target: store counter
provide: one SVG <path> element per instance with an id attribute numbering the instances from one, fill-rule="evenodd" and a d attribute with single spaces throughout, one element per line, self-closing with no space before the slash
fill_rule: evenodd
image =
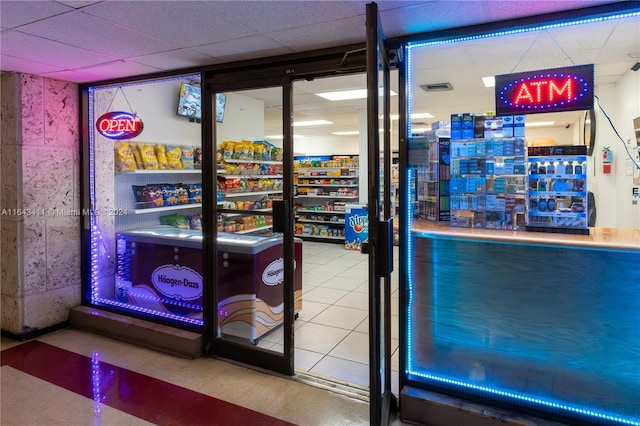
<path id="1" fill-rule="evenodd" d="M 402 316 L 405 332 L 407 391 L 413 388 L 439 389 L 452 394 L 470 389 L 498 403 L 518 405 L 524 401 L 535 410 L 554 412 L 554 407 L 569 406 L 579 417 L 584 410 L 602 413 L 603 419 L 622 418 L 640 419 L 640 230 L 590 228 L 590 235 L 572 235 L 538 232 L 484 230 L 466 229 L 415 221 L 407 236 L 408 266 L 406 289 L 406 315 Z M 422 410 L 401 413 L 404 421 L 425 421 L 414 416 Z"/>
<path id="2" fill-rule="evenodd" d="M 203 295 L 202 232 L 168 226 L 158 226 L 117 233 L 117 264 L 116 297 L 119 301 L 154 311 L 195 318 L 202 318 Z M 283 257 L 281 238 L 219 233 L 217 238 L 218 260 L 218 321 L 222 333 L 248 339 L 253 342 L 282 323 L 283 319 L 282 303 Z M 302 303 L 302 240 L 294 239 L 295 269 L 294 299 L 296 312 L 300 311 Z"/>

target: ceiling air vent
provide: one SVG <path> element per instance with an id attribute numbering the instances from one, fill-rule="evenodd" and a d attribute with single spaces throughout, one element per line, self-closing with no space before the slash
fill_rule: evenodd
<path id="1" fill-rule="evenodd" d="M 425 84 L 419 86 L 424 90 L 428 92 L 433 91 L 446 91 L 453 90 L 453 88 L 451 84 L 446 82 L 445 83 L 441 83 Z"/>

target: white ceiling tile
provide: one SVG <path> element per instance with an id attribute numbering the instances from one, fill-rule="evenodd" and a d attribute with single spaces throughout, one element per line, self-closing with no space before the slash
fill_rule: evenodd
<path id="1" fill-rule="evenodd" d="M 61 75 L 70 76 L 70 81 L 76 82 L 87 81 L 95 81 L 141 75 L 153 73 L 160 71 L 159 69 L 140 64 L 133 62 L 115 61 L 106 64 L 74 70 L 52 73 L 45 76 L 59 79 Z"/>
<path id="2" fill-rule="evenodd" d="M 65 4 L 66 5 L 77 9 L 85 7 L 96 3 L 100 3 L 102 0 L 93 1 L 91 0 L 71 0 L 67 1 L 61 0 L 56 0 L 57 3 Z"/>
<path id="3" fill-rule="evenodd" d="M 79 68 L 103 63 L 111 61 L 117 58 L 56 42 L 43 38 L 21 33 L 18 31 L 13 31 L 2 35 L 2 39 L 3 43 L 8 43 L 6 49 L 3 49 L 3 53 L 16 57 L 23 57 L 27 59 L 35 56 L 40 63 L 46 64 L 58 67 L 62 69 L 73 68 Z"/>
<path id="4" fill-rule="evenodd" d="M 189 47 L 224 40 L 248 36 L 256 33 L 239 21 L 235 23 L 207 5 L 199 2 L 161 1 L 131 1 L 129 2 L 102 2 L 83 9 L 84 12 L 100 18 L 120 24 L 150 36 L 176 44 L 182 47 Z"/>
<path id="5" fill-rule="evenodd" d="M 297 51 L 303 51 L 357 43 L 364 43 L 366 38 L 366 25 L 364 16 L 357 16 L 350 18 L 344 19 L 327 23 L 317 24 L 269 33 L 269 37 L 286 46 L 288 46 Z"/>
<path id="6" fill-rule="evenodd" d="M 251 1 L 213 2 L 209 3 L 213 9 L 237 22 L 241 22 L 261 33 L 275 31 L 295 27 L 303 27 L 322 22 L 326 22 L 356 15 L 354 11 L 342 1 L 286 1 L 272 0 L 270 1 Z"/>
<path id="7" fill-rule="evenodd" d="M 28 32 L 35 35 L 93 51 L 122 58 L 126 58 L 176 49 L 177 45 L 149 37 L 115 24 L 79 11 L 75 11 L 50 18 L 46 20 L 26 25 L 19 29 L 24 32 Z"/>
<path id="8" fill-rule="evenodd" d="M 52 1 L 10 1 L 4 0 L 0 2 L 0 18 L 3 28 L 15 28 L 20 26 L 64 13 L 74 9 L 59 3 Z"/>
<path id="9" fill-rule="evenodd" d="M 379 13 L 385 35 L 389 37 L 396 37 L 405 35 L 475 24 L 485 21 L 484 12 L 480 1 L 432 1 L 402 8 L 386 10 Z"/>
<path id="10" fill-rule="evenodd" d="M 376 2 L 379 11 L 402 8 L 414 5 L 425 3 L 424 1 L 398 1 L 394 0 L 392 1 L 380 1 Z M 356 14 L 361 15 L 366 14 L 366 5 L 372 1 L 368 0 L 352 1 L 346 0 L 348 1 L 343 2 L 348 5 Z M 428 0 L 431 1 L 437 1 L 435 0 Z"/>
<path id="11" fill-rule="evenodd" d="M 186 49 L 181 49 L 133 58 L 129 59 L 132 61 L 164 70 L 168 70 L 210 65 L 220 63 L 220 60 L 194 50 Z"/>
<path id="12" fill-rule="evenodd" d="M 0 57 L 0 70 L 8 72 L 18 72 L 36 75 L 40 75 L 44 73 L 56 71 L 63 69 L 63 68 L 58 67 L 11 56 L 2 54 Z"/>
<path id="13" fill-rule="evenodd" d="M 229 61 L 247 59 L 251 57 L 263 57 L 281 55 L 294 52 L 293 50 L 265 36 L 252 36 L 215 43 L 195 47 L 192 49 L 207 55 Z"/>
<path id="14" fill-rule="evenodd" d="M 507 0 L 485 0 L 477 2 L 482 4 L 487 21 L 489 22 L 543 14 L 553 12 L 558 10 L 561 2 L 561 10 L 568 10 L 588 7 L 611 2 L 610 0 L 569 0 L 555 1 Z"/>

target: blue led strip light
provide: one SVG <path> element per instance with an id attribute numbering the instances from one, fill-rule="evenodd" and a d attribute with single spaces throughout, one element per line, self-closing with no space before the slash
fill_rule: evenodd
<path id="1" fill-rule="evenodd" d="M 204 321 L 201 319 L 185 317 L 167 312 L 158 311 L 158 310 L 133 305 L 108 299 L 101 298 L 96 300 L 96 303 L 100 303 L 106 305 L 114 306 L 119 308 L 146 314 L 148 316 L 154 316 L 161 317 L 176 321 L 193 324 L 200 326 L 204 325 Z"/>
<path id="2" fill-rule="evenodd" d="M 190 318 L 174 314 L 141 307 L 100 297 L 99 284 L 99 267 L 100 245 L 103 237 L 100 231 L 94 211 L 96 203 L 95 138 L 95 113 L 94 108 L 95 92 L 98 88 L 102 90 L 112 88 L 118 88 L 171 81 L 199 80 L 202 75 L 198 74 L 176 76 L 159 79 L 105 85 L 101 86 L 92 86 L 87 89 L 88 97 L 88 121 L 90 128 L 88 132 L 88 151 L 89 205 L 91 212 L 89 217 L 90 223 L 90 300 L 91 304 L 102 304 L 117 307 L 124 310 L 139 312 L 149 315 L 202 326 L 205 322 L 201 319 Z M 178 302 L 171 302 L 176 305 L 196 310 L 202 310 L 201 306 Z"/>
<path id="3" fill-rule="evenodd" d="M 549 399 L 543 399 L 514 392 L 505 391 L 491 387 L 474 385 L 462 381 L 444 378 L 439 376 L 424 373 L 414 372 L 410 372 L 414 376 L 451 387 L 458 387 L 473 391 L 480 391 L 484 393 L 489 393 L 500 397 L 504 397 L 513 399 L 530 404 L 536 404 L 549 408 L 562 410 L 585 416 L 594 417 L 600 419 L 627 425 L 640 426 L 640 422 L 631 418 L 625 418 L 618 415 L 610 414 L 602 411 L 579 407 L 560 402 Z"/>
<path id="4" fill-rule="evenodd" d="M 406 345 L 407 349 L 406 372 L 410 378 L 419 378 L 441 386 L 452 387 L 493 395 L 500 398 L 505 398 L 543 407 L 554 410 L 559 410 L 581 416 L 591 417 L 600 421 L 614 422 L 625 425 L 640 426 L 640 422 L 637 418 L 627 417 L 609 413 L 599 410 L 590 409 L 548 399 L 543 399 L 522 394 L 450 379 L 418 371 L 412 355 L 414 335 L 413 324 L 413 308 L 414 278 L 412 273 L 413 251 L 413 244 L 411 228 L 412 206 L 410 201 L 415 195 L 413 191 L 414 170 L 408 169 L 406 186 L 409 192 L 406 208 L 409 216 L 409 225 L 406 230 L 407 252 L 407 288 L 408 292 L 407 321 L 407 338 Z M 472 36 L 454 38 L 445 40 L 414 42 L 407 43 L 407 76 L 406 81 L 407 105 L 408 111 L 412 112 L 412 71 L 412 49 L 417 48 L 516 34 L 569 26 L 593 23 L 640 16 L 640 12 L 630 12 L 603 17 L 583 19 L 553 24 L 542 25 L 534 27 L 514 29 Z M 411 136 L 411 122 L 407 121 L 407 133 Z"/>
<path id="5" fill-rule="evenodd" d="M 415 42 L 409 42 L 407 47 L 409 52 L 412 48 L 439 45 L 494 37 L 517 34 L 556 28 L 600 22 L 626 18 L 640 16 L 640 12 L 629 12 L 625 13 L 602 17 L 583 19 L 552 24 L 541 25 L 528 28 L 519 28 L 489 33 L 442 40 Z"/>
<path id="6" fill-rule="evenodd" d="M 408 212 L 408 224 L 405 237 L 407 242 L 407 269 L 406 273 L 408 290 L 407 293 L 407 351 L 407 358 L 405 362 L 407 366 L 407 370 L 410 372 L 414 370 L 413 359 L 411 355 L 413 352 L 412 342 L 414 341 L 413 336 L 413 299 L 414 295 L 413 274 L 413 242 L 411 228 L 412 230 L 412 204 L 411 200 L 414 199 L 415 193 L 414 187 L 415 177 L 415 169 L 409 168 L 407 171 L 407 179 L 405 188 L 408 188 L 409 194 L 405 208 L 405 212 Z"/>

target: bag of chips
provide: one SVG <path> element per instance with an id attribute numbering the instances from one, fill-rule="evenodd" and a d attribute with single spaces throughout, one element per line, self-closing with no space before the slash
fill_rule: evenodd
<path id="1" fill-rule="evenodd" d="M 184 184 L 180 183 L 179 184 L 175 184 L 176 196 L 177 196 L 178 204 L 186 204 L 190 203 L 188 190 Z"/>
<path id="2" fill-rule="evenodd" d="M 202 202 L 202 188 L 201 184 L 198 183 L 194 184 L 184 184 L 183 187 L 187 190 L 188 196 L 188 203 L 194 204 Z"/>
<path id="3" fill-rule="evenodd" d="M 202 149 L 200 148 L 194 148 L 194 168 L 197 169 L 201 169 L 202 167 Z"/>
<path id="4" fill-rule="evenodd" d="M 202 229 L 201 217 L 198 213 L 194 215 L 188 216 L 189 224 L 190 229 L 199 230 L 201 231 Z"/>
<path id="5" fill-rule="evenodd" d="M 166 155 L 169 169 L 182 169 L 182 164 L 181 160 L 182 154 L 182 147 L 173 145 L 166 145 Z"/>
<path id="6" fill-rule="evenodd" d="M 135 158 L 132 151 L 131 144 L 128 142 L 116 142 L 114 145 L 114 159 L 115 171 L 120 172 L 124 172 L 129 171 L 137 169 L 136 168 Z"/>
<path id="7" fill-rule="evenodd" d="M 153 207 L 163 207 L 164 203 L 162 191 L 157 185 L 147 185 L 142 188 L 141 193 L 141 200 L 144 208 Z"/>
<path id="8" fill-rule="evenodd" d="M 162 225 L 166 225 L 173 226 L 180 229 L 189 229 L 190 225 L 189 224 L 189 220 L 186 216 L 182 215 L 172 214 L 173 215 L 160 216 L 159 220 Z"/>
<path id="9" fill-rule="evenodd" d="M 154 146 L 150 144 L 144 143 L 138 143 L 135 145 L 139 153 L 139 154 L 145 170 L 158 170 L 158 162 L 155 151 Z"/>
<path id="10" fill-rule="evenodd" d="M 183 170 L 184 169 L 194 169 L 194 151 L 193 147 L 187 147 L 183 146 L 182 149 L 182 154 L 181 161 Z"/>
<path id="11" fill-rule="evenodd" d="M 173 206 L 179 204 L 177 190 L 175 185 L 171 184 L 160 184 L 158 186 L 161 191 L 164 204 L 164 206 Z"/>
<path id="12" fill-rule="evenodd" d="M 158 168 L 163 170 L 169 168 L 169 167 L 166 154 L 166 149 L 164 145 L 162 144 L 157 143 L 154 148 L 156 156 L 158 163 Z"/>

